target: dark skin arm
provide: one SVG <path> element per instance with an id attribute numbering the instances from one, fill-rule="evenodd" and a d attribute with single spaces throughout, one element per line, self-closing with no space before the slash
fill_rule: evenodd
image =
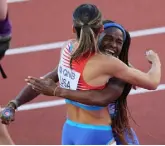
<path id="1" fill-rule="evenodd" d="M 115 78 L 112 78 L 107 85 L 108 86 L 104 89 L 100 91 L 95 90 L 81 91 L 80 90 L 78 91 L 69 90 L 61 88 L 58 88 L 56 92 L 56 96 L 69 99 L 75 101 L 85 104 L 92 105 L 105 106 L 117 99 L 121 94 L 122 94 L 125 83 Z M 17 96 L 15 100 L 18 107 L 36 98 L 40 93 L 34 90 L 33 90 L 31 86 L 28 85 L 24 87 L 24 88 Z M 44 76 L 44 79 L 48 79 L 49 78 L 53 80 L 54 82 L 58 82 L 58 79 L 57 68 L 50 72 Z M 101 97 L 103 98 L 100 98 Z"/>
<path id="2" fill-rule="evenodd" d="M 12 114 L 11 115 L 9 119 L 7 118 L 3 115 L 3 111 L 1 112 L 0 117 L 2 121 L 2 123 L 7 125 L 12 121 L 14 121 L 15 115 L 15 109 L 20 106 L 28 102 L 29 102 L 37 97 L 40 93 L 35 91 L 36 90 L 33 90 L 31 86 L 28 85 L 24 87 L 21 92 L 17 95 L 15 99 L 9 102 L 8 105 L 4 108 L 4 112 L 6 110 L 10 110 Z M 57 68 L 55 69 L 51 72 L 50 72 L 44 76 L 45 79 L 49 78 L 50 80 L 50 78 L 56 82 L 58 82 Z"/>
<path id="3" fill-rule="evenodd" d="M 109 82 L 106 87 L 102 90 L 87 90 L 83 91 L 77 90 L 70 90 L 58 87 L 56 83 L 53 80 L 49 79 L 38 79 L 34 77 L 28 77 L 28 79 L 26 79 L 27 83 L 35 90 L 40 93 L 49 96 L 56 96 L 75 101 L 85 104 L 92 105 L 102 106 L 106 106 L 110 103 L 114 101 L 122 94 L 125 84 L 123 81 L 119 80 L 116 78 L 111 78 L 109 81 Z"/>
<path id="4" fill-rule="evenodd" d="M 41 94 L 39 93 L 34 90 L 33 90 L 31 86 L 27 85 L 28 86 L 25 86 L 22 90 L 17 96 L 15 99 L 17 106 L 20 106 L 28 102 L 29 102 L 35 98 L 39 95 Z M 57 68 L 55 69 L 51 72 L 47 73 L 44 77 L 43 75 L 44 78 L 49 78 L 53 80 L 54 82 L 58 82 L 58 79 Z"/>
<path id="5" fill-rule="evenodd" d="M 101 91 L 99 90 L 92 90 L 84 91 L 70 90 L 57 87 L 56 94 L 59 98 L 60 97 L 68 99 L 79 102 L 84 104 L 93 105 L 102 106 L 106 106 L 117 99 L 122 93 L 124 88 L 125 83 L 124 82 L 117 79 L 117 78 L 114 78 L 110 79 L 106 87 L 106 88 Z"/>

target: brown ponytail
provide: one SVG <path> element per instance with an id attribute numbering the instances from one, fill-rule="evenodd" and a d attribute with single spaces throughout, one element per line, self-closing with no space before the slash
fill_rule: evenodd
<path id="1" fill-rule="evenodd" d="M 95 35 L 92 29 L 91 29 L 89 25 L 85 25 L 83 26 L 82 27 L 80 33 L 79 43 L 78 47 L 74 53 L 72 54 L 71 58 L 72 60 L 82 56 L 87 53 L 88 53 L 89 56 L 92 52 L 94 52 L 97 47 L 96 44 Z"/>
<path id="2" fill-rule="evenodd" d="M 86 56 L 87 58 L 90 54 L 98 51 L 98 48 L 96 44 L 96 39 L 100 29 L 103 26 L 102 21 L 102 17 L 101 13 L 95 5 L 89 4 L 82 4 L 74 11 L 73 15 L 73 19 L 74 29 L 75 27 L 78 43 L 79 43 L 77 48 L 73 53 L 71 56 L 70 64 L 71 66 L 72 60 L 76 60 L 85 55 L 88 55 Z"/>

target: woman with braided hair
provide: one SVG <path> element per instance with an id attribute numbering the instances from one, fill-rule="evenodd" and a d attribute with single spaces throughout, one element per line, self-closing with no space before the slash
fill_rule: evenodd
<path id="1" fill-rule="evenodd" d="M 132 87 L 132 85 L 127 83 L 125 83 L 123 87 L 123 91 L 122 93 L 117 100 L 112 103 L 111 103 L 108 105 L 110 114 L 111 114 L 113 128 L 116 136 L 116 140 L 118 145 L 121 144 L 119 137 L 121 135 L 123 135 L 126 143 L 129 144 L 139 144 L 138 138 L 133 130 L 130 126 L 128 117 L 127 112 L 128 107 L 127 106 L 127 96 L 129 93 Z M 99 38 L 99 48 L 111 52 L 109 45 L 110 45 L 112 40 L 111 39 L 110 37 L 116 37 L 112 35 L 115 31 L 115 29 L 120 29 L 122 26 L 116 23 L 109 20 L 106 20 L 103 22 L 104 26 L 104 33 L 106 34 Z M 127 65 L 129 66 L 130 64 L 128 60 L 128 54 L 131 42 L 131 38 L 129 32 L 125 30 L 126 34 L 126 38 L 123 44 L 122 48 L 118 53 L 113 55 L 117 57 Z"/>

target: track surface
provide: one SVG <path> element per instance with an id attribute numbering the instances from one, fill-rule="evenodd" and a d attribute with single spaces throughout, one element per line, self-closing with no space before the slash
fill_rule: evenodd
<path id="1" fill-rule="evenodd" d="M 85 0 L 70 0 L 66 2 L 63 0 L 59 1 L 51 0 L 31 0 L 31 1 L 20 3 L 15 3 L 9 4 L 10 14 L 13 26 L 13 33 L 12 48 L 27 46 L 66 40 L 73 37 L 71 30 L 71 14 L 75 7 L 81 3 L 85 3 Z M 62 126 L 65 119 L 65 105 L 48 108 L 18 112 L 16 116 L 16 121 L 9 126 L 9 130 L 16 144 L 60 144 L 61 132 Z M 131 31 L 165 26 L 165 20 L 162 16 L 165 12 L 164 6 L 165 2 L 164 0 L 133 0 L 123 0 L 125 1 L 117 0 L 89 0 L 87 1 L 98 5 L 104 15 L 104 17 L 118 22 L 124 25 L 127 29 Z M 1 87 L 1 97 L 0 102 L 3 106 L 11 99 L 15 97 L 25 84 L 24 80 L 28 75 L 32 75 L 38 77 L 53 69 L 57 64 L 59 57 L 59 49 L 19 55 L 8 56 L 2 61 L 9 78 L 6 80 L 1 80 L 0 89 Z M 165 132 L 164 127 L 165 119 L 164 110 L 165 112 L 164 100 L 164 91 L 160 91 L 156 92 L 129 96 L 129 106 L 133 117 L 140 126 L 132 125 L 140 139 L 141 144 L 165 144 Z M 133 65 L 140 69 L 144 70 L 148 70 L 148 64 L 144 56 L 145 50 L 149 48 L 155 49 L 160 55 L 162 62 L 162 69 L 164 69 L 164 43 L 165 34 L 133 38 L 132 40 L 132 44 L 130 52 L 130 59 Z M 45 97 L 41 96 L 36 99 L 33 102 L 45 101 L 55 99 L 51 97 Z M 164 70 L 162 72 L 162 83 L 165 82 Z"/>

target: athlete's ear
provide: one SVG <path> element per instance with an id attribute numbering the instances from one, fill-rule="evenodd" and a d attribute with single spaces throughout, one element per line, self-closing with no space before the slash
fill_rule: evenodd
<path id="1" fill-rule="evenodd" d="M 76 33 L 75 27 L 72 25 L 72 32 L 75 33 Z"/>

